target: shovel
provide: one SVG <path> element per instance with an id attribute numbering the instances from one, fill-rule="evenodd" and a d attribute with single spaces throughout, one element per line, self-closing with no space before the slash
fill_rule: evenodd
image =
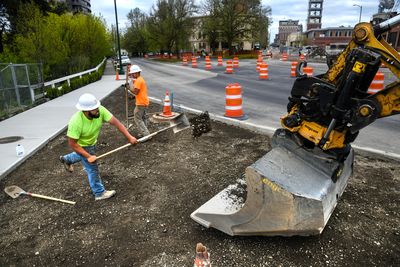
<path id="1" fill-rule="evenodd" d="M 183 113 L 178 116 L 170 121 L 170 126 L 167 127 L 155 132 L 141 138 L 137 140 L 139 142 L 137 143 L 142 143 L 150 139 L 154 136 L 169 129 L 173 128 L 173 132 L 176 133 L 186 129 L 190 127 L 190 125 L 188 119 Z M 96 157 L 96 160 L 104 157 L 132 145 L 133 144 L 129 143 Z"/>
<path id="2" fill-rule="evenodd" d="M 55 198 L 37 194 L 26 192 L 24 190 L 17 186 L 8 186 L 10 187 L 6 187 L 4 190 L 7 194 L 13 198 L 16 198 L 20 196 L 21 195 L 26 195 L 50 200 L 57 201 L 74 205 L 76 202 L 60 199 Z"/>

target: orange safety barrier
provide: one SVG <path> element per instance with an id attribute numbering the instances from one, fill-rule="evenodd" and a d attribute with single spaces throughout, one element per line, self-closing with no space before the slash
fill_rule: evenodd
<path id="1" fill-rule="evenodd" d="M 116 76 L 115 80 L 117 80 L 118 82 L 119 78 L 119 68 L 116 68 Z"/>
<path id="2" fill-rule="evenodd" d="M 300 54 L 300 60 L 303 61 L 305 60 L 305 58 L 304 54 Z"/>
<path id="3" fill-rule="evenodd" d="M 224 73 L 231 74 L 233 73 L 233 64 L 231 60 L 227 60 L 226 65 L 226 72 Z"/>
<path id="4" fill-rule="evenodd" d="M 223 66 L 222 56 L 218 56 L 218 66 Z"/>
<path id="5" fill-rule="evenodd" d="M 260 66 L 263 61 L 263 58 L 261 53 L 259 53 L 257 61 L 256 71 L 259 72 L 260 70 Z"/>
<path id="6" fill-rule="evenodd" d="M 268 73 L 268 64 L 266 62 L 263 62 L 260 64 L 260 68 L 259 79 L 267 79 L 269 78 Z"/>
<path id="7" fill-rule="evenodd" d="M 197 68 L 197 60 L 195 56 L 192 56 L 192 60 L 191 58 L 192 62 L 192 68 Z"/>
<path id="8" fill-rule="evenodd" d="M 296 77 L 296 69 L 298 62 L 291 62 L 291 75 L 289 76 L 293 77 Z"/>
<path id="9" fill-rule="evenodd" d="M 168 91 L 166 91 L 165 99 L 164 100 L 163 113 L 158 115 L 165 117 L 171 117 L 175 115 L 172 112 L 171 108 L 171 104 Z"/>
<path id="10" fill-rule="evenodd" d="M 226 86 L 226 97 L 225 116 L 228 117 L 241 119 L 239 118 L 245 118 L 245 116 L 242 109 L 242 94 L 241 90 L 242 90 L 241 86 L 237 83 L 235 84 L 228 84 L 228 86 Z"/>
<path id="11" fill-rule="evenodd" d="M 185 56 L 183 56 L 183 57 L 182 61 L 183 59 L 182 64 L 183 66 L 187 66 L 188 64 L 187 57 Z"/>
<path id="12" fill-rule="evenodd" d="M 238 57 L 234 57 L 233 60 L 233 68 L 238 68 L 239 66 L 239 61 Z"/>
<path id="13" fill-rule="evenodd" d="M 313 76 L 313 68 L 311 67 L 304 67 L 303 70 L 304 74 L 307 74 L 307 76 Z"/>
<path id="14" fill-rule="evenodd" d="M 211 61 L 209 56 L 206 56 L 205 61 L 205 69 L 207 70 L 211 70 L 212 66 L 211 65 Z"/>
<path id="15" fill-rule="evenodd" d="M 378 92 L 383 89 L 384 89 L 384 75 L 382 72 L 378 71 L 375 76 L 368 89 L 368 94 L 374 94 Z"/>

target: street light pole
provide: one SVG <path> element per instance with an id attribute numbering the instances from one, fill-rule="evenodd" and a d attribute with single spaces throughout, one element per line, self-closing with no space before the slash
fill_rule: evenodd
<path id="1" fill-rule="evenodd" d="M 355 6 L 356 6 L 360 8 L 359 19 L 359 24 L 361 22 L 362 10 L 362 5 L 354 4 L 352 5 Z"/>
<path id="2" fill-rule="evenodd" d="M 119 33 L 118 24 L 117 9 L 116 4 L 116 0 L 114 0 L 115 13 L 116 21 L 116 28 L 117 38 L 118 48 L 119 64 L 119 74 L 124 74 L 124 71 L 122 65 L 121 57 L 120 42 Z"/>

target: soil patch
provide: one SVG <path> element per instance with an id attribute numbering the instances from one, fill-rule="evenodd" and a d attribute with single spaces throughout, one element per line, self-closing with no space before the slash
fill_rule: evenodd
<path id="1" fill-rule="evenodd" d="M 400 262 L 399 191 L 400 168 L 398 162 L 386 159 L 379 159 L 357 155 L 355 162 L 355 171 L 325 230 L 320 236 L 308 237 L 232 237 L 213 229 L 206 229 L 190 219 L 189 215 L 217 193 L 243 176 L 244 170 L 271 149 L 268 136 L 212 121 L 212 131 L 195 139 L 188 130 L 173 134 L 171 130 L 161 134 L 149 141 L 113 154 L 100 160 L 100 173 L 107 189 L 115 189 L 118 193 L 111 200 L 95 201 L 91 195 L 86 175 L 78 163 L 73 174 L 66 172 L 58 160 L 58 156 L 70 152 L 64 132 L 0 182 L 0 266 L 192 266 L 197 242 L 203 242 L 210 250 L 212 267 L 283 266 L 398 266 Z M 22 196 L 14 200 L 3 192 L 4 186 L 17 185 L 26 190 L 36 193 L 76 201 L 76 206 Z M 99 139 L 98 155 L 126 143 L 125 139 L 113 126 L 105 125 Z M 102 103 L 118 118 L 124 123 L 124 92 L 119 88 Z M 166 125 L 150 124 L 150 132 L 158 130 Z M 160 112 L 161 106 L 152 104 L 149 112 Z M 246 191 L 233 192 L 244 199 Z M 131 133 L 137 133 L 134 126 Z"/>

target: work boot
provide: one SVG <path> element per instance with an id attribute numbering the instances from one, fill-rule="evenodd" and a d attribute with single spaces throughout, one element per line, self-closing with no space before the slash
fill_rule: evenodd
<path id="1" fill-rule="evenodd" d="M 114 190 L 106 190 L 100 195 L 95 197 L 96 202 L 98 200 L 102 200 L 110 198 L 116 194 L 116 191 Z"/>
<path id="2" fill-rule="evenodd" d="M 196 256 L 193 267 L 211 267 L 210 259 L 210 255 L 208 252 L 206 247 L 201 243 L 197 243 L 196 248 Z"/>
<path id="3" fill-rule="evenodd" d="M 63 156 L 60 156 L 59 159 L 60 161 L 64 166 L 67 171 L 72 173 L 73 172 L 73 168 L 72 164 L 70 164 L 65 160 Z"/>

